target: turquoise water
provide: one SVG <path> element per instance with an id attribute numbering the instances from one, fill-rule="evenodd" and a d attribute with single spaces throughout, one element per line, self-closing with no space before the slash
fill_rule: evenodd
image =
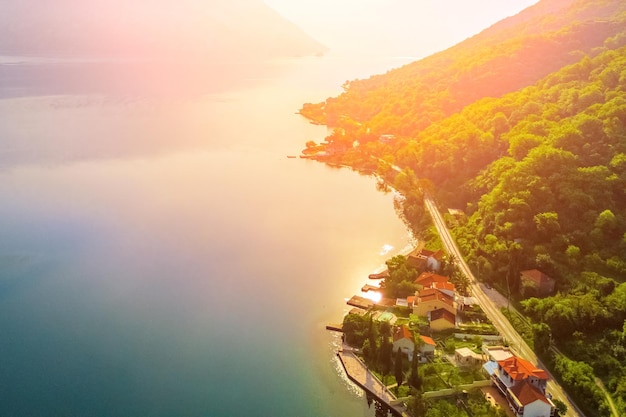
<path id="1" fill-rule="evenodd" d="M 320 100 L 331 94 L 349 75 L 348 63 L 328 58 L 281 63 L 275 71 L 200 95 L 173 98 L 109 95 L 76 89 L 68 92 L 31 88 L 27 82 L 0 100 L 2 151 L 0 155 L 0 357 L 0 416 L 372 416 L 364 398 L 342 375 L 333 354 L 339 339 L 324 330 L 325 323 L 339 321 L 347 309 L 344 300 L 357 292 L 369 273 L 408 242 L 405 227 L 395 216 L 391 196 L 376 192 L 373 179 L 285 155 L 297 154 L 307 139 L 321 140 L 326 130 L 307 123 L 294 114 L 302 102 Z M 395 248 L 384 255 L 386 244 Z"/>

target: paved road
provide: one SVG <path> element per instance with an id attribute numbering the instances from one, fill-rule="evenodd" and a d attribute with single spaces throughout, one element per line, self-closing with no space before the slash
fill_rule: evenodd
<path id="1" fill-rule="evenodd" d="M 425 195 L 425 205 L 431 216 L 447 252 L 456 256 L 458 268 L 467 276 L 470 282 L 470 292 L 472 296 L 476 298 L 490 320 L 519 356 L 534 363 L 545 369 L 532 350 L 498 308 L 485 293 L 464 260 L 443 219 L 433 200 L 427 195 Z M 579 416 L 584 417 L 584 414 L 576 407 L 550 373 L 550 378 L 548 382 L 547 391 L 552 394 L 553 398 L 558 399 L 566 404 L 568 408 L 566 416 L 571 417 Z"/>

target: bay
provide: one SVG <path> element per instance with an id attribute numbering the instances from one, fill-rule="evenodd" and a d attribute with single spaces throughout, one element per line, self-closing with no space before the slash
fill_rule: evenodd
<path id="1" fill-rule="evenodd" d="M 358 292 L 368 274 L 408 243 L 406 228 L 395 216 L 391 196 L 376 192 L 374 180 L 344 169 L 333 169 L 314 162 L 285 157 L 298 153 L 307 139 L 321 140 L 326 132 L 294 114 L 303 102 L 321 100 L 337 91 L 343 81 L 399 65 L 399 61 L 389 57 L 362 62 L 331 56 L 274 62 L 269 69 L 243 71 L 225 84 L 216 79 L 195 94 L 151 96 L 94 90 L 78 82 L 64 89 L 41 80 L 21 79 L 18 88 L 5 88 L 0 101 L 0 199 L 0 359 L 0 416 L 372 416 L 361 393 L 344 378 L 333 354 L 339 339 L 323 329 L 328 321 L 339 321 L 347 309 L 345 299 Z"/>

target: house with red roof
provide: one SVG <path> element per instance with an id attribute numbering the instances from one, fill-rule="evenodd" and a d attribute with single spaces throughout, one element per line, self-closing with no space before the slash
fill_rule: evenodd
<path id="1" fill-rule="evenodd" d="M 453 283 L 449 282 L 433 282 L 431 286 L 432 289 L 436 289 L 438 290 L 449 297 L 453 299 L 455 298 L 456 291 L 455 286 Z"/>
<path id="2" fill-rule="evenodd" d="M 548 375 L 544 370 L 537 367 L 530 362 L 516 356 L 512 356 L 508 358 L 497 362 L 497 367 L 491 377 L 493 383 L 506 398 L 511 408 L 517 417 L 544 417 L 553 416 L 555 411 L 555 407 L 551 400 L 546 396 L 546 391 Z"/>
<path id="3" fill-rule="evenodd" d="M 419 349 L 423 363 L 429 358 L 434 357 L 436 345 L 436 342 L 431 338 L 427 336 L 419 335 L 422 342 Z"/>
<path id="4" fill-rule="evenodd" d="M 409 360 L 412 360 L 413 354 L 415 348 L 415 344 L 413 340 L 413 336 L 410 330 L 406 326 L 402 325 L 395 328 L 393 335 L 393 352 L 395 353 L 399 349 L 408 356 Z"/>
<path id="5" fill-rule="evenodd" d="M 413 267 L 421 271 L 438 271 L 441 267 L 441 262 L 443 258 L 444 254 L 443 250 L 433 251 L 426 249 L 422 249 L 420 250 L 416 250 L 408 255 L 407 260 L 408 265 Z"/>
<path id="6" fill-rule="evenodd" d="M 546 296 L 552 294 L 555 289 L 555 280 L 537 269 L 533 269 L 531 270 L 525 270 L 520 272 L 520 292 L 525 295 L 525 287 L 534 288 L 537 296 Z"/>
<path id="7" fill-rule="evenodd" d="M 433 272 L 423 272 L 414 280 L 414 284 L 416 284 L 419 289 L 427 288 L 431 288 L 434 282 L 445 283 L 449 283 L 449 278 L 445 276 L 439 275 Z"/>

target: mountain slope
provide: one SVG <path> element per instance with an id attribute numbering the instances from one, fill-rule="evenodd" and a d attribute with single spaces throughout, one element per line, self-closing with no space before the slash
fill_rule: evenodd
<path id="1" fill-rule="evenodd" d="M 485 97 L 495 97 L 528 86 L 565 65 L 575 63 L 584 55 L 604 46 L 605 40 L 622 32 L 626 22 L 626 3 L 613 0 L 576 1 L 570 0 L 544 0 L 516 15 L 447 50 L 411 64 L 365 80 L 355 80 L 344 85 L 346 92 L 335 98 L 330 98 L 323 103 L 303 107 L 302 114 L 319 123 L 345 128 L 358 123 L 359 129 L 353 129 L 356 136 L 388 134 L 412 136 L 432 123 L 458 111 L 475 100 Z M 617 42 L 624 43 L 626 39 L 620 38 Z"/>

